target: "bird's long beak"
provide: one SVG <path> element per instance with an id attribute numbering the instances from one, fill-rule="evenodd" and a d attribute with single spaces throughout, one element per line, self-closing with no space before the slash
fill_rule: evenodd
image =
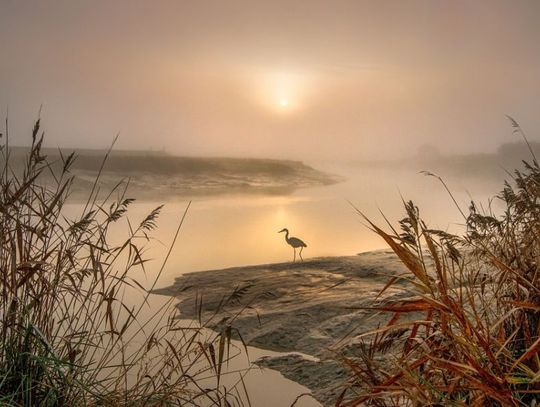
<path id="1" fill-rule="evenodd" d="M 284 229 L 279 231 L 276 233 L 281 233 L 285 231 Z"/>

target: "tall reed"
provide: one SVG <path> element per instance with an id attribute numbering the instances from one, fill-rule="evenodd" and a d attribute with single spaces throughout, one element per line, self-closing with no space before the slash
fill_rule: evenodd
<path id="1" fill-rule="evenodd" d="M 129 224 L 129 233 L 120 244 L 111 243 L 110 229 L 125 219 L 134 200 L 126 197 L 126 185 L 120 184 L 104 195 L 99 190 L 99 173 L 79 216 L 70 219 L 65 210 L 73 179 L 70 170 L 76 155 L 61 156 L 60 162 L 50 162 L 42 153 L 43 136 L 38 119 L 33 129 L 30 148 L 22 171 L 16 170 L 10 158 L 8 125 L 1 149 L 0 206 L 0 404 L 14 406 L 226 405 L 235 396 L 220 383 L 221 366 L 227 358 L 231 330 L 224 330 L 223 334 L 209 334 L 202 323 L 188 323 L 177 319 L 170 301 L 143 319 L 150 294 L 135 277 L 146 266 L 145 248 L 162 208 L 153 209 L 138 225 Z M 133 305 L 128 299 L 136 292 L 142 303 Z"/>
<path id="2" fill-rule="evenodd" d="M 393 250 L 407 269 L 408 274 L 394 276 L 388 286 L 403 278 L 410 283 L 412 292 L 410 299 L 376 304 L 375 309 L 389 314 L 388 323 L 376 331 L 366 334 L 356 354 L 341 359 L 352 375 L 336 405 L 342 406 L 372 405 L 380 406 L 536 406 L 540 399 L 540 168 L 532 150 L 532 163 L 524 163 L 524 170 L 517 170 L 497 198 L 503 206 L 503 211 L 481 211 L 473 201 L 467 213 L 463 211 L 466 230 L 462 236 L 428 228 L 421 218 L 417 207 L 411 202 L 405 203 L 406 216 L 400 223 L 401 230 L 384 231 L 366 218 L 370 226 Z M 516 121 L 510 119 L 515 132 L 525 136 Z"/>

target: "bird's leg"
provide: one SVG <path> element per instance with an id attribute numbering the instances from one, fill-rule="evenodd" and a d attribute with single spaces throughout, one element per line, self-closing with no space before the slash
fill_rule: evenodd
<path id="1" fill-rule="evenodd" d="M 302 255 L 301 255 L 303 248 L 304 247 L 301 247 L 299 253 L 299 255 L 302 262 L 303 260 Z"/>
<path id="2" fill-rule="evenodd" d="M 296 248 L 293 248 L 294 252 L 293 262 L 295 262 L 296 258 Z"/>

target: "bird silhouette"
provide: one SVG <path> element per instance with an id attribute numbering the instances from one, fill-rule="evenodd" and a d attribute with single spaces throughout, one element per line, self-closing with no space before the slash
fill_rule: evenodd
<path id="1" fill-rule="evenodd" d="M 288 245 L 289 244 L 294 249 L 294 253 L 293 262 L 295 262 L 296 258 L 296 248 L 300 248 L 299 255 L 301 260 L 303 261 L 302 255 L 301 254 L 304 247 L 307 247 L 306 243 L 304 243 L 301 239 L 294 237 L 289 237 L 289 232 L 287 228 L 284 228 L 277 233 L 280 233 L 285 232 L 285 239 Z"/>

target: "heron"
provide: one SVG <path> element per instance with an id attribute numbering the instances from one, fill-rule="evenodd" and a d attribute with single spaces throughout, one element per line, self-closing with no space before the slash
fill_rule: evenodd
<path id="1" fill-rule="evenodd" d="M 307 247 L 306 243 L 304 243 L 301 239 L 294 237 L 289 237 L 289 231 L 286 227 L 278 232 L 279 233 L 285 232 L 285 239 L 288 245 L 289 244 L 294 250 L 294 252 L 293 263 L 296 259 L 296 248 L 300 248 L 299 255 L 301 260 L 303 261 L 302 255 L 301 254 L 304 247 Z"/>

